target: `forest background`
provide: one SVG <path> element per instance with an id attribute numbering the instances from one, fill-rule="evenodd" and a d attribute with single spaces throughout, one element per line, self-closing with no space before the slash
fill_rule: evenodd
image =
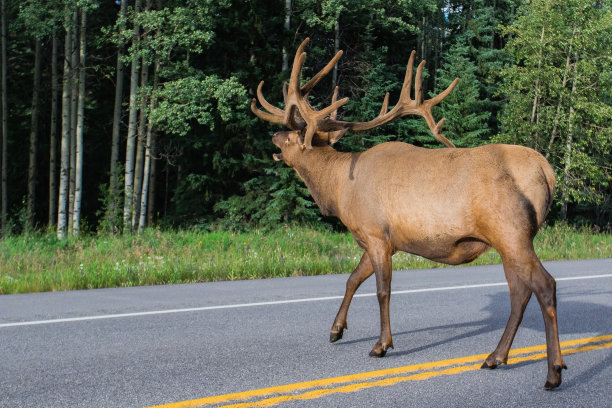
<path id="1" fill-rule="evenodd" d="M 417 50 L 417 62 L 425 58 L 424 89 L 436 95 L 456 77 L 462 78 L 458 86 L 433 113 L 435 119 L 448 118 L 443 133 L 460 148 L 496 142 L 519 144 L 539 150 L 554 167 L 558 182 L 550 218 L 610 230 L 612 205 L 612 9 L 610 1 L 574 0 L 418 0 L 103 0 L 2 0 L 1 113 L 1 223 L 3 236 L 52 229 L 60 238 L 85 232 L 102 234 L 144 230 L 146 226 L 241 230 L 292 222 L 338 226 L 334 219 L 323 219 L 305 187 L 289 167 L 272 161 L 271 133 L 279 129 L 256 118 L 248 108 L 261 79 L 267 100 L 281 106 L 283 81 L 288 79 L 293 53 L 304 37 L 311 37 L 303 79 L 315 73 L 340 49 L 345 51 L 335 70 L 313 92 L 311 104 L 328 104 L 336 84 L 342 97 L 351 97 L 339 114 L 350 121 L 366 121 L 378 115 L 385 91 L 396 101 L 411 49 Z M 440 148 L 422 119 L 409 117 L 363 134 L 347 134 L 335 147 L 343 151 L 360 151 L 385 141 L 398 140 L 431 148 Z"/>

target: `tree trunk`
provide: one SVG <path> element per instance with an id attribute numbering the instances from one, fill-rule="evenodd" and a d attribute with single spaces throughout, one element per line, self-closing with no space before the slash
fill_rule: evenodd
<path id="1" fill-rule="evenodd" d="M 58 93 L 58 74 L 57 70 L 58 50 L 58 39 L 55 31 L 52 35 L 51 79 L 51 117 L 49 161 L 49 193 L 48 226 L 54 226 L 56 222 L 57 208 L 57 127 Z"/>
<path id="2" fill-rule="evenodd" d="M 562 91 L 559 95 L 555 117 L 553 123 L 553 127 L 549 141 L 547 150 L 545 154 L 545 158 L 548 159 L 552 150 L 553 145 L 557 135 L 558 127 L 562 104 L 565 87 L 567 83 L 567 78 L 569 73 L 571 56 L 572 52 L 572 44 L 576 30 L 576 27 L 574 27 L 571 39 L 569 45 L 566 59 L 566 63 L 562 80 Z"/>
<path id="3" fill-rule="evenodd" d="M 131 231 L 132 227 L 131 223 L 132 217 L 132 200 L 134 189 L 134 165 L 137 130 L 137 103 L 139 63 L 138 56 L 133 56 L 131 67 L 129 112 L 128 131 L 126 149 L 125 174 L 124 199 L 124 210 L 123 223 L 124 231 Z M 140 26 L 136 24 L 134 27 L 134 34 L 133 41 L 138 42 L 140 35 Z M 134 12 L 138 13 L 141 8 L 141 0 L 136 0 Z"/>
<path id="4" fill-rule="evenodd" d="M 71 68 L 72 73 L 71 90 L 70 124 L 71 128 L 70 133 L 70 159 L 69 182 L 68 213 L 68 231 L 72 230 L 74 206 L 75 180 L 76 174 L 76 138 L 77 116 L 78 92 L 79 88 L 78 83 L 77 69 L 79 61 L 78 48 L 78 9 L 75 7 L 72 18 L 74 30 L 72 32 Z"/>
<path id="5" fill-rule="evenodd" d="M 142 233 L 146 225 L 149 194 L 150 179 L 152 158 L 151 142 L 153 138 L 153 124 L 151 118 L 149 118 L 148 122 L 146 138 L 145 139 L 146 143 L 145 159 L 144 163 L 143 176 L 142 190 L 140 195 L 141 199 L 139 209 L 138 232 Z M 156 93 L 159 76 L 159 61 L 157 59 L 154 65 L 154 74 L 153 87 L 150 102 L 150 111 L 154 110 L 156 106 Z"/>
<path id="6" fill-rule="evenodd" d="M 28 192 L 26 210 L 26 230 L 30 231 L 34 228 L 35 218 L 36 193 L 37 175 L 38 171 L 37 160 L 38 135 L 39 97 L 41 78 L 41 40 L 36 37 L 35 44 L 34 67 L 34 75 L 32 95 L 31 127 L 30 134 L 28 180 Z"/>
<path id="7" fill-rule="evenodd" d="M 140 108 L 139 117 L 137 142 L 134 181 L 134 186 L 132 223 L 132 227 L 136 230 L 140 217 L 140 207 L 143 178 L 143 169 L 145 158 L 145 145 L 147 144 L 146 135 L 146 99 L 142 97 Z M 148 68 L 145 58 L 142 59 L 141 74 L 141 86 L 143 90 L 146 87 L 148 82 Z"/>
<path id="8" fill-rule="evenodd" d="M 1 136 L 2 141 L 1 146 L 1 190 L 0 237 L 6 236 L 8 226 L 7 221 L 8 215 L 7 172 L 8 168 L 7 164 L 8 132 L 8 113 L 7 90 L 7 37 L 6 0 L 1 0 L 0 6 L 1 34 L 1 99 L 1 125 L 2 129 Z"/>
<path id="9" fill-rule="evenodd" d="M 151 160 L 149 182 L 148 188 L 147 209 L 146 208 L 147 216 L 146 225 L 152 225 L 154 220 L 157 177 L 158 164 L 157 151 L 157 131 L 153 129 L 150 136 L 149 143 L 150 154 L 149 155 Z"/>
<path id="10" fill-rule="evenodd" d="M 63 85 L 62 96 L 62 127 L 61 144 L 60 181 L 58 207 L 57 235 L 59 239 L 63 239 L 66 235 L 67 223 L 67 209 L 69 191 L 70 153 L 70 127 L 70 117 L 72 72 L 69 59 L 72 49 L 72 31 L 70 19 L 68 12 L 68 6 L 66 6 L 64 52 Z"/>
<path id="11" fill-rule="evenodd" d="M 540 53 L 538 61 L 538 77 L 535 83 L 535 93 L 533 102 L 532 106 L 532 110 L 530 122 L 533 123 L 535 122 L 538 105 L 539 98 L 541 87 L 539 76 L 541 68 L 543 56 L 543 44 L 545 31 L 545 27 L 543 25 L 542 29 L 540 41 Z"/>
<path id="12" fill-rule="evenodd" d="M 552 150 L 554 142 L 556 138 L 558 130 L 558 127 L 561 110 L 563 98 L 563 92 L 559 94 L 559 98 L 557 102 L 557 107 L 555 117 L 553 123 L 553 127 L 549 141 L 546 153 L 545 154 L 545 158 L 548 159 Z M 568 53 L 566 60 L 566 65 L 562 81 L 562 87 L 564 90 L 567 82 L 567 75 L 569 70 L 570 62 L 570 54 Z"/>
<path id="13" fill-rule="evenodd" d="M 570 104 L 568 123 L 568 131 L 566 139 L 566 148 L 564 160 L 564 174 L 562 186 L 562 197 L 561 220 L 567 220 L 569 193 L 570 188 L 569 183 L 571 164 L 573 145 L 573 122 L 575 114 L 573 104 Z M 578 58 L 577 56 L 573 68 L 574 72 L 574 76 L 572 84 L 571 96 L 575 96 L 578 72 L 577 73 Z"/>
<path id="14" fill-rule="evenodd" d="M 289 33 L 290 27 L 291 16 L 292 10 L 292 0 L 285 0 L 285 23 L 284 21 L 285 34 Z M 282 70 L 284 71 L 288 70 L 288 56 L 287 47 L 283 45 L 282 52 Z"/>
<path id="15" fill-rule="evenodd" d="M 122 101 L 124 77 L 124 66 L 122 61 L 124 49 L 123 44 L 118 46 L 117 54 L 116 75 L 116 81 L 114 105 L 111 146 L 111 155 L 109 189 L 110 193 L 108 204 L 108 220 L 114 225 L 116 218 L 119 204 L 117 201 L 119 196 L 118 175 L 118 170 L 120 142 L 121 106 Z M 127 14 L 127 1 L 122 1 L 119 18 L 123 21 Z M 121 24 L 120 29 L 123 30 L 125 24 Z"/>
<path id="16" fill-rule="evenodd" d="M 143 173 L 143 180 L 141 194 L 140 193 L 141 201 L 139 207 L 138 233 L 143 233 L 146 225 L 146 219 L 148 200 L 148 192 L 150 179 L 151 159 L 150 140 L 152 133 L 152 128 L 153 126 L 150 120 L 147 129 L 147 140 L 144 164 Z"/>
<path id="17" fill-rule="evenodd" d="M 338 54 L 340 47 L 340 25 L 339 21 L 340 15 L 338 14 L 335 24 L 334 29 L 334 55 Z M 337 85 L 338 79 L 338 63 L 337 61 L 333 68 L 332 83 L 332 90 L 334 90 Z"/>
<path id="18" fill-rule="evenodd" d="M 170 164 L 168 159 L 166 158 L 165 178 L 164 199 L 164 217 L 167 216 L 168 209 L 169 187 L 169 174 Z"/>
<path id="19" fill-rule="evenodd" d="M 426 26 L 426 18 L 424 15 L 422 18 L 421 40 L 421 45 L 420 43 L 421 49 L 421 59 L 425 59 L 427 58 L 426 53 L 427 52 L 426 47 L 426 32 L 425 34 Z"/>
<path id="20" fill-rule="evenodd" d="M 73 235 L 78 236 L 80 232 L 81 204 L 82 198 L 83 176 L 83 152 L 84 148 L 83 141 L 84 124 L 85 90 L 86 39 L 86 30 L 87 14 L 86 10 L 83 6 L 81 10 L 80 35 L 79 60 L 79 84 L 77 114 L 76 143 L 75 174 L 74 208 L 73 215 Z"/>

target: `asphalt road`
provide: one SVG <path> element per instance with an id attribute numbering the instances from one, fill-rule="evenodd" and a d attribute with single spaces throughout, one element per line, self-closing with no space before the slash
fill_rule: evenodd
<path id="1" fill-rule="evenodd" d="M 509 315 L 509 297 L 501 266 L 466 267 L 394 272 L 391 302 L 391 321 L 395 347 L 382 360 L 367 357 L 379 331 L 378 309 L 373 278 L 364 283 L 351 307 L 344 339 L 334 344 L 328 343 L 329 330 L 343 294 L 346 275 L 327 276 L 0 296 L 0 407 L 89 407 L 200 406 L 220 395 L 211 406 L 244 403 L 289 407 L 407 407 L 552 406 L 611 407 L 612 378 L 612 335 L 612 314 L 612 259 L 545 263 L 550 273 L 557 279 L 560 338 L 567 346 L 564 358 L 569 367 L 560 388 L 552 392 L 542 391 L 546 374 L 546 362 L 539 353 L 525 348 L 545 344 L 543 319 L 535 298 L 530 302 L 512 348 L 523 353 L 507 365 L 491 371 L 472 368 L 483 361 L 478 355 L 494 350 Z M 261 388 L 288 385 L 268 395 Z M 235 401 L 223 395 L 237 393 Z M 324 383 L 311 382 L 331 378 Z"/>

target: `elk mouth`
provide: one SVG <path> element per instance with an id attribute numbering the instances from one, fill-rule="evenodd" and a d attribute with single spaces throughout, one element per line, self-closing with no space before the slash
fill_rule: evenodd
<path id="1" fill-rule="evenodd" d="M 282 153 L 276 153 L 274 154 L 273 155 L 273 159 L 276 161 L 282 161 L 283 159 Z"/>

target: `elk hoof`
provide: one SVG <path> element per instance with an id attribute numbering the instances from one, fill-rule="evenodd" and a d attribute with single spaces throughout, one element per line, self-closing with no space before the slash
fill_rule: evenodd
<path id="1" fill-rule="evenodd" d="M 369 355 L 370 357 L 381 358 L 385 356 L 389 348 L 393 348 L 393 346 L 385 346 L 378 350 L 375 348 L 370 351 Z"/>
<path id="2" fill-rule="evenodd" d="M 386 354 L 386 350 L 382 350 L 377 352 L 378 351 L 372 350 L 369 354 L 370 357 L 381 358 L 385 356 Z"/>
<path id="3" fill-rule="evenodd" d="M 495 364 L 489 365 L 486 361 L 481 365 L 481 369 L 493 369 L 497 368 L 497 364 Z"/>
<path id="4" fill-rule="evenodd" d="M 341 339 L 342 339 L 344 330 L 341 326 L 337 326 L 333 329 L 337 331 L 337 332 L 332 331 L 331 333 L 330 331 L 330 340 L 329 338 L 330 343 L 333 343 Z"/>
<path id="5" fill-rule="evenodd" d="M 481 369 L 494 369 L 498 367 L 499 366 L 507 364 L 507 360 L 502 360 L 496 359 L 495 362 L 490 364 L 485 360 L 481 367 Z"/>
<path id="6" fill-rule="evenodd" d="M 567 369 L 567 367 L 564 362 L 562 365 L 555 365 L 553 366 L 555 379 L 553 381 L 547 380 L 544 387 L 544 390 L 549 391 L 550 391 L 556 388 L 561 385 L 562 380 L 561 379 L 561 372 L 563 369 Z"/>
<path id="7" fill-rule="evenodd" d="M 558 387 L 561 383 L 561 381 L 560 381 L 557 383 L 553 383 L 549 381 L 546 381 L 544 388 L 544 390 L 549 391 L 551 391 Z"/>

